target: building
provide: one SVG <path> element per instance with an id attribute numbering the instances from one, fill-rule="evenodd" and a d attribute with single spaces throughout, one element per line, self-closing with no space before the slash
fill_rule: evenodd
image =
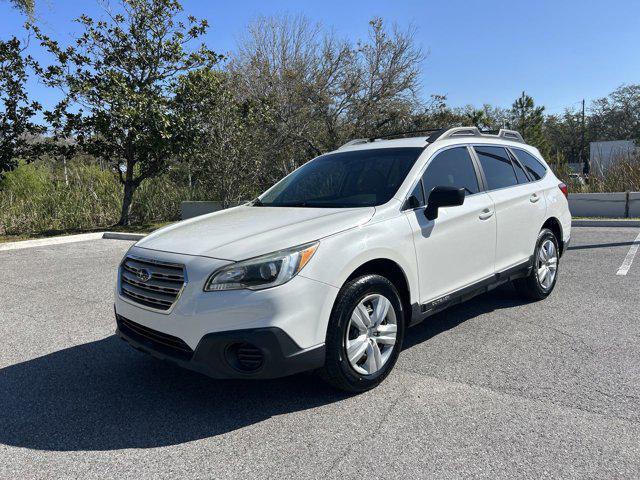
<path id="1" fill-rule="evenodd" d="M 638 148 L 633 140 L 617 140 L 615 141 L 608 141 L 590 142 L 590 165 L 592 174 L 601 175 L 605 174 L 608 169 L 616 162 L 630 159 L 630 158 L 640 154 L 640 148 Z"/>

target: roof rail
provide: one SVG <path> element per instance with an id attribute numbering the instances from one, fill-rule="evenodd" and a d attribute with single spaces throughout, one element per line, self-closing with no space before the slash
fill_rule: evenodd
<path id="1" fill-rule="evenodd" d="M 517 142 L 526 143 L 520 133 L 514 130 L 505 129 L 501 129 L 498 131 L 482 131 L 475 127 L 455 127 L 445 131 L 433 139 L 430 136 L 429 141 L 431 143 L 436 140 L 465 136 L 488 137 L 496 137 Z"/>
<path id="2" fill-rule="evenodd" d="M 507 140 L 525 143 L 524 139 L 520 133 L 514 130 L 506 129 L 481 131 L 478 127 L 473 126 L 469 127 L 457 127 L 441 129 L 428 129 L 400 132 L 385 135 L 377 137 L 354 139 L 342 145 L 339 149 L 350 146 L 372 142 L 392 137 L 422 133 L 430 133 L 426 140 L 428 144 L 434 143 L 436 141 L 451 138 L 472 136 L 473 137 L 492 138 L 500 138 Z"/>
<path id="3" fill-rule="evenodd" d="M 439 131 L 439 129 L 433 128 L 423 129 L 396 132 L 380 136 L 375 137 L 370 139 L 372 141 L 379 139 L 385 139 L 397 136 L 402 136 L 416 134 L 425 133 L 429 133 L 431 134 L 435 132 Z"/>
<path id="4" fill-rule="evenodd" d="M 476 127 L 455 127 L 447 130 L 441 134 L 438 138 L 438 140 L 443 140 L 449 138 L 464 136 L 482 136 L 480 130 Z"/>
<path id="5" fill-rule="evenodd" d="M 398 136 L 404 136 L 408 135 L 424 133 L 433 134 L 444 130 L 432 128 L 428 129 L 421 129 L 417 130 L 405 131 L 396 132 L 374 137 L 354 139 L 340 146 L 339 149 L 350 146 L 372 142 L 379 140 L 387 139 Z"/>
<path id="6" fill-rule="evenodd" d="M 499 137 L 509 140 L 517 141 L 523 143 L 525 143 L 524 139 L 520 133 L 514 130 L 504 129 L 500 129 L 498 133 L 498 137 Z"/>
<path id="7" fill-rule="evenodd" d="M 346 147 L 360 144 L 367 143 L 371 141 L 371 139 L 367 138 L 357 138 L 359 139 L 355 139 L 351 140 L 344 144 L 339 147 L 339 149 Z"/>

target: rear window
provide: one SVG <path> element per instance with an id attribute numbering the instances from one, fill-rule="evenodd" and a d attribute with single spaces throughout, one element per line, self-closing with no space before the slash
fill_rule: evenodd
<path id="1" fill-rule="evenodd" d="M 546 173 L 546 169 L 544 165 L 537 159 L 534 156 L 523 150 L 513 148 L 512 150 L 513 152 L 533 179 L 538 180 L 544 177 Z"/>
<path id="2" fill-rule="evenodd" d="M 512 186 L 518 184 L 514 168 L 510 159 L 505 149 L 501 147 L 492 147 L 476 146 L 474 148 L 479 158 L 488 186 L 488 190 L 493 190 Z"/>

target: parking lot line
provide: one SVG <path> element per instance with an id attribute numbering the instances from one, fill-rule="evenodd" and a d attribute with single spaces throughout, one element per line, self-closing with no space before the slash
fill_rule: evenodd
<path id="1" fill-rule="evenodd" d="M 627 274 L 633 262 L 635 256 L 639 248 L 640 244 L 640 233 L 639 233 L 630 248 L 622 264 L 618 270 L 616 274 L 623 276 Z"/>

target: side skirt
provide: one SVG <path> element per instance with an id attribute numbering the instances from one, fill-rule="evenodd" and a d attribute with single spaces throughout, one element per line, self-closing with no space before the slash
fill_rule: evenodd
<path id="1" fill-rule="evenodd" d="M 499 272 L 488 278 L 438 298 L 425 304 L 418 305 L 414 305 L 410 326 L 416 325 L 430 316 L 443 310 L 449 307 L 466 301 L 476 296 L 487 292 L 507 282 L 520 278 L 525 278 L 530 274 L 533 263 L 533 256 L 528 260 L 506 270 Z"/>

